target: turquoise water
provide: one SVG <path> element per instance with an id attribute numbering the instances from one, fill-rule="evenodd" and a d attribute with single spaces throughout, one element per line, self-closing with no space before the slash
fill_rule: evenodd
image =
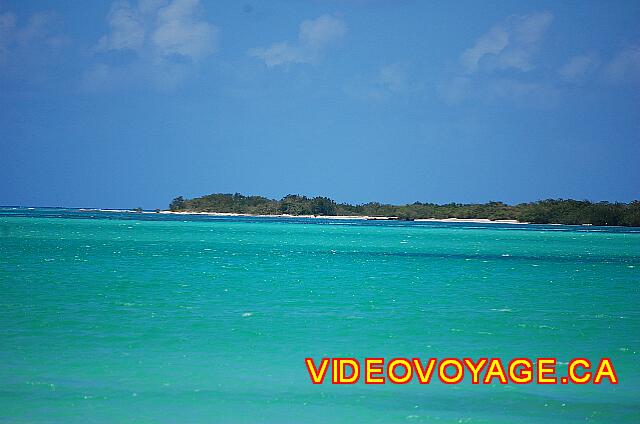
<path id="1" fill-rule="evenodd" d="M 197 217 L 99 213 L 46 209 L 0 209 L 0 423 L 443 423 L 638 422 L 640 418 L 640 229 L 615 228 L 378 222 Z M 621 382 L 617 385 L 443 385 L 436 381 L 429 385 L 336 386 L 311 384 L 304 363 L 304 357 L 476 357 L 557 356 L 561 375 L 571 357 L 611 358 Z"/>

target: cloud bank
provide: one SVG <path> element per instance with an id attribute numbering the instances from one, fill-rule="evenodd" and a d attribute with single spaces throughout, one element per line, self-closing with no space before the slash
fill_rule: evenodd
<path id="1" fill-rule="evenodd" d="M 534 68 L 533 58 L 539 50 L 541 43 L 546 32 L 553 20 L 553 15 L 548 12 L 539 12 L 526 15 L 511 17 L 504 23 L 495 26 L 476 40 L 474 46 L 464 51 L 459 59 L 466 73 L 473 73 L 480 70 L 491 71 L 496 70 L 513 69 L 521 71 L 528 71 Z"/>
<path id="2" fill-rule="evenodd" d="M 599 60 L 597 54 L 585 54 L 581 55 L 577 55 L 572 57 L 563 65 L 559 68 L 558 73 L 561 78 L 566 82 L 575 83 L 581 83 L 585 81 L 589 74 L 597 68 L 599 64 Z"/>
<path id="3" fill-rule="evenodd" d="M 99 39 L 92 50 L 99 62 L 90 69 L 85 76 L 85 83 L 95 86 L 131 79 L 150 81 L 159 88 L 171 88 L 180 82 L 189 72 L 191 68 L 213 54 L 217 50 L 218 28 L 202 17 L 199 0 L 141 0 L 135 7 L 126 1 L 115 1 L 107 17 L 109 31 Z"/>
<path id="4" fill-rule="evenodd" d="M 12 56 L 16 55 L 28 50 L 42 48 L 48 50 L 59 48 L 66 43 L 67 38 L 54 32 L 52 28 L 57 18 L 56 14 L 51 12 L 39 12 L 32 14 L 24 25 L 20 25 L 17 16 L 12 11 L 0 11 L 0 64 L 8 62 Z"/>
<path id="5" fill-rule="evenodd" d="M 449 104 L 458 104 L 470 98 L 485 102 L 514 102 L 524 105 L 544 106 L 557 102 L 557 90 L 551 85 L 532 77 L 537 67 L 537 57 L 541 49 L 547 32 L 554 18 L 551 13 L 545 11 L 510 17 L 504 21 L 495 25 L 476 39 L 475 43 L 460 54 L 458 62 L 459 66 L 454 76 L 443 82 L 438 87 L 442 99 Z M 567 74 L 572 71 L 567 69 Z"/>
<path id="6" fill-rule="evenodd" d="M 329 15 L 323 15 L 313 20 L 305 20 L 300 24 L 298 38 L 296 42 L 283 41 L 274 43 L 267 47 L 254 48 L 249 50 L 249 55 L 260 59 L 269 67 L 299 63 L 314 63 L 318 61 L 326 50 L 333 44 L 343 38 L 347 31 L 347 27 L 345 23 L 342 19 Z"/>

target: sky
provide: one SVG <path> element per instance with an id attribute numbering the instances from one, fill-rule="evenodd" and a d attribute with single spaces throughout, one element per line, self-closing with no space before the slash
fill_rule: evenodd
<path id="1" fill-rule="evenodd" d="M 436 203 L 504 201 L 511 204 L 555 197 L 628 202 L 640 196 L 640 1 L 507 2 L 378 0 L 252 1 L 150 0 L 132 1 L 0 1 L 0 205 L 165 209 L 175 196 L 193 197 L 218 192 L 250 194 L 278 198 L 291 193 L 328 196 L 340 202 Z"/>

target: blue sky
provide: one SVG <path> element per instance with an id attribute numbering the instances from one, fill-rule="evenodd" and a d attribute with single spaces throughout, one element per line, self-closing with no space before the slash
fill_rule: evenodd
<path id="1" fill-rule="evenodd" d="M 177 194 L 190 197 L 215 192 L 239 192 L 279 198 L 289 193 L 324 195 L 347 202 L 483 202 L 495 199 L 513 203 L 553 197 L 622 201 L 640 197 L 640 2 L 528 2 L 319 1 L 266 1 L 254 2 L 179 0 L 108 1 L 0 1 L 0 204 L 19 205 L 164 208 Z"/>

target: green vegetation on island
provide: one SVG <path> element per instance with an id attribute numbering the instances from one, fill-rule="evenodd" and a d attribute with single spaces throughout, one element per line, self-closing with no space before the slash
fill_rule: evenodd
<path id="1" fill-rule="evenodd" d="M 586 224 L 597 225 L 640 226 L 640 201 L 624 203 L 597 202 L 557 199 L 551 199 L 514 205 L 510 205 L 500 202 L 491 202 L 483 204 L 469 204 L 451 203 L 443 205 L 417 202 L 405 205 L 392 205 L 373 202 L 359 205 L 338 203 L 327 197 L 309 197 L 298 195 L 288 195 L 279 200 L 270 199 L 260 196 L 246 196 L 237 194 L 213 194 L 191 199 L 185 199 L 181 196 L 174 199 L 170 205 L 170 211 L 231 213 L 255 215 L 279 215 L 277 214 L 328 216 L 344 215 L 349 216 L 390 217 L 406 220 L 433 218 L 438 219 L 455 218 L 470 219 L 510 220 L 543 224 L 569 224 L 573 225 Z"/>

